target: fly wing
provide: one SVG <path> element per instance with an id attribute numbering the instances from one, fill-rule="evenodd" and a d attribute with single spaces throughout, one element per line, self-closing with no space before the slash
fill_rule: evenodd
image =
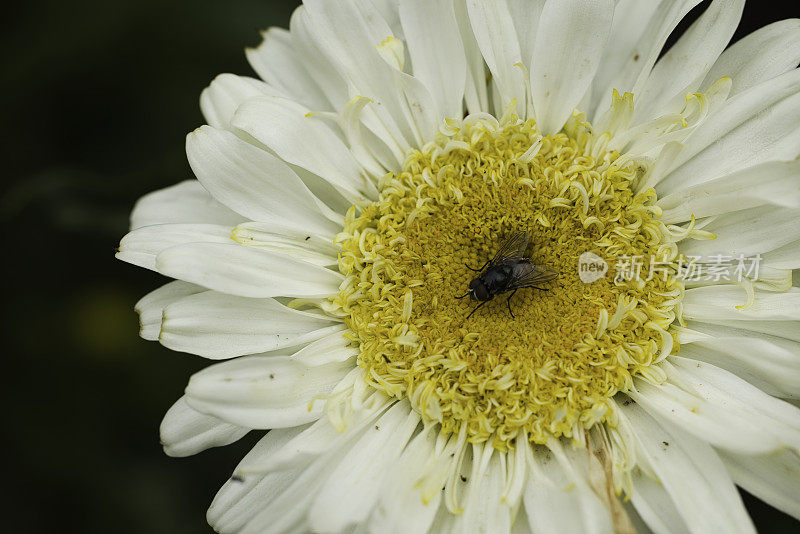
<path id="1" fill-rule="evenodd" d="M 489 264 L 492 266 L 509 261 L 520 260 L 524 258 L 525 251 L 529 242 L 529 233 L 522 231 L 511 235 L 500 247 Z"/>
<path id="2" fill-rule="evenodd" d="M 515 264 L 511 282 L 506 288 L 506 291 L 539 285 L 554 279 L 558 276 L 558 273 L 528 261 Z"/>

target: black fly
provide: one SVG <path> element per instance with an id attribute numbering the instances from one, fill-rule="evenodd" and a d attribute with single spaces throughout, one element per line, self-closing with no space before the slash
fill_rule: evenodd
<path id="1" fill-rule="evenodd" d="M 510 300 L 517 290 L 524 288 L 533 288 L 543 290 L 548 290 L 538 286 L 557 277 L 557 273 L 535 264 L 524 255 L 529 242 L 529 234 L 523 231 L 512 235 L 501 246 L 493 258 L 489 260 L 479 269 L 467 268 L 481 273 L 469 283 L 469 293 L 456 298 L 463 298 L 467 296 L 481 303 L 467 316 L 468 320 L 478 309 L 498 295 L 511 291 L 507 299 L 508 309 L 513 319 L 514 315 L 511 309 Z"/>

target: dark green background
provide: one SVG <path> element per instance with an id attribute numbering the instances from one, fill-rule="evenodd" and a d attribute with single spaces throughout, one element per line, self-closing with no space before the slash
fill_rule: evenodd
<path id="1" fill-rule="evenodd" d="M 250 73 L 242 47 L 259 43 L 258 30 L 273 25 L 286 26 L 296 1 L 115 1 L 79 0 L 30 2 L 5 8 L 0 21 L 3 62 L 0 71 L 0 115 L 3 134 L 0 143 L 0 223 L 2 227 L 3 311 L 2 423 L 6 490 L 13 495 L 1 525 L 5 532 L 157 533 L 209 533 L 203 513 L 218 487 L 257 436 L 186 459 L 169 459 L 160 450 L 157 431 L 163 412 L 179 397 L 190 374 L 207 364 L 202 359 L 170 351 L 139 339 L 133 305 L 139 297 L 165 281 L 159 275 L 113 260 L 119 238 L 126 232 L 128 213 L 138 196 L 192 176 L 183 151 L 185 134 L 203 123 L 197 102 L 200 91 L 218 72 Z M 762 532 L 798 530 L 798 523 L 749 497 L 747 505 Z M 755 2 L 748 9 L 736 38 L 769 22 L 800 14 L 800 8 L 757 7 Z"/>

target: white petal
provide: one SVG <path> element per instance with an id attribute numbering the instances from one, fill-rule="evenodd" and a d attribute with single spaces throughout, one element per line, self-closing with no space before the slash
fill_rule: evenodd
<path id="1" fill-rule="evenodd" d="M 766 456 L 737 455 L 723 451 L 719 454 L 735 482 L 747 491 L 772 506 L 800 520 L 800 457 L 792 451 L 784 451 Z"/>
<path id="2" fill-rule="evenodd" d="M 378 492 L 386 472 L 400 454 L 420 421 L 419 415 L 411 409 L 406 400 L 393 405 L 353 446 L 341 461 L 315 499 L 310 511 L 309 520 L 312 531 L 321 533 L 342 532 L 355 524 L 361 523 L 366 520 L 379 496 Z"/>
<path id="3" fill-rule="evenodd" d="M 703 361 L 725 369 L 746 380 L 771 395 L 789 398 L 800 398 L 800 343 L 782 338 L 724 326 L 717 326 L 689 321 L 688 325 L 690 329 L 678 329 L 678 340 L 681 345 L 681 356 Z"/>
<path id="4" fill-rule="evenodd" d="M 513 99 L 517 100 L 517 113 L 523 117 L 527 99 L 527 89 L 522 70 L 515 65 L 522 62 L 522 56 L 513 20 L 505 0 L 498 1 L 484 0 L 467 0 L 467 7 L 472 28 L 481 52 L 499 90 L 500 107 L 495 111 L 500 114 Z"/>
<path id="5" fill-rule="evenodd" d="M 245 49 L 247 60 L 258 75 L 272 86 L 278 89 L 283 96 L 289 96 L 309 107 L 318 111 L 334 109 L 331 102 L 326 98 L 325 94 L 306 69 L 305 56 L 296 50 L 295 36 L 285 29 L 273 27 L 263 33 L 263 40 L 257 48 L 249 48 Z"/>
<path id="6" fill-rule="evenodd" d="M 336 293 L 343 278 L 339 273 L 281 254 L 259 249 L 244 247 L 237 244 L 230 245 L 207 243 L 198 243 L 177 246 L 166 250 L 159 255 L 156 262 L 158 271 L 165 275 L 191 282 L 225 293 L 248 297 L 266 297 L 283 296 L 321 298 Z"/>
<path id="7" fill-rule="evenodd" d="M 301 227 L 331 236 L 340 230 L 343 221 L 323 205 L 308 189 L 298 176 L 280 159 L 242 140 L 233 133 L 204 126 L 189 134 L 186 143 L 187 154 L 191 167 L 200 181 L 216 199 L 252 220 Z"/>
<path id="8" fill-rule="evenodd" d="M 641 94 L 637 95 L 634 122 L 640 123 L 665 113 L 679 111 L 685 101 L 685 94 L 694 92 L 726 46 L 730 40 L 740 20 L 745 0 L 715 0 L 656 64 L 649 76 Z M 671 110 L 669 104 L 678 104 Z"/>
<path id="9" fill-rule="evenodd" d="M 469 19 L 466 0 L 455 0 L 455 14 L 464 48 L 467 61 L 467 76 L 465 90 L 465 103 L 469 113 L 489 112 L 488 91 L 486 80 L 486 69 L 484 61 Z"/>
<path id="10" fill-rule="evenodd" d="M 280 253 L 321 266 L 337 266 L 339 249 L 333 241 L 333 236 L 313 232 L 307 226 L 301 225 L 298 221 L 289 225 L 273 223 L 258 222 L 244 223 L 233 229 L 232 238 L 239 244 Z"/>
<path id="11" fill-rule="evenodd" d="M 407 46 L 413 67 L 413 75 L 429 89 L 440 111 L 439 117 L 459 119 L 462 117 L 462 103 L 465 85 L 458 80 L 466 81 L 466 58 L 455 16 L 453 0 L 412 0 L 407 2 L 401 2 L 399 6 L 399 15 L 407 41 Z"/>
<path id="12" fill-rule="evenodd" d="M 287 162 L 305 169 L 325 179 L 350 199 L 374 198 L 375 192 L 374 185 L 370 183 L 344 143 L 321 119 L 309 115 L 310 110 L 291 100 L 277 97 L 259 97 L 248 101 L 239 108 L 232 122 L 234 126 L 248 133 L 271 149 L 281 158 Z"/>
<path id="13" fill-rule="evenodd" d="M 600 62 L 610 31 L 614 9 L 613 0 L 548 0 L 541 14 L 531 69 L 531 90 L 538 128 L 543 134 L 553 134 L 559 131 L 589 89 Z"/>
<path id="14" fill-rule="evenodd" d="M 725 285 L 719 285 L 686 290 L 683 302 L 683 313 L 684 317 L 701 321 L 712 321 L 717 322 L 721 320 L 746 321 L 787 321 L 800 320 L 800 288 L 791 288 L 788 292 L 778 293 L 756 292 L 755 302 L 750 306 L 740 309 L 748 300 L 745 291 L 737 286 Z"/>
<path id="15" fill-rule="evenodd" d="M 736 320 L 723 317 L 713 318 L 709 317 L 701 320 L 705 323 L 746 331 L 741 334 L 745 335 L 749 332 L 758 333 L 794 341 L 800 342 L 800 329 L 796 321 L 782 320 L 769 321 L 763 320 Z M 687 324 L 692 327 L 698 323 L 691 321 L 687 321 Z"/>
<path id="16" fill-rule="evenodd" d="M 609 98 L 613 89 L 617 89 L 620 93 L 628 92 L 639 95 L 669 35 L 682 19 L 701 0 L 662 0 L 644 28 L 637 43 L 626 55 L 618 71 L 612 75 L 607 85 L 601 89 L 600 93 L 603 98 Z M 607 106 L 601 104 L 597 110 L 598 114 L 604 112 Z M 616 9 L 624 9 L 625 5 L 621 5 Z"/>
<path id="17" fill-rule="evenodd" d="M 558 442 L 554 441 L 551 450 L 538 446 L 531 446 L 532 455 L 529 462 L 531 467 L 523 499 L 531 530 L 536 533 L 549 534 L 557 534 L 563 532 L 610 533 L 614 531 L 610 514 L 593 490 L 589 483 L 571 463 Z"/>
<path id="18" fill-rule="evenodd" d="M 243 480 L 237 479 L 228 480 L 219 491 L 208 509 L 207 518 L 209 523 L 216 531 L 227 534 L 237 532 L 269 502 L 293 481 L 299 475 L 294 469 L 278 473 L 272 473 L 265 476 L 250 476 Z M 264 461 L 305 428 L 301 426 L 285 429 L 277 429 L 269 431 L 244 458 L 240 465 L 256 461 Z"/>
<path id="19" fill-rule="evenodd" d="M 589 109 L 583 110 L 589 112 L 589 117 L 593 117 L 595 110 L 604 112 L 611 100 L 611 81 L 621 70 L 627 61 L 639 53 L 635 48 L 659 4 L 659 0 L 619 0 L 614 10 L 610 36 L 592 86 L 592 103 Z M 637 56 L 637 62 L 642 58 Z"/>
<path id="20" fill-rule="evenodd" d="M 131 230 L 150 225 L 173 223 L 204 223 L 234 226 L 245 221 L 244 217 L 234 212 L 213 199 L 210 195 L 197 180 L 187 180 L 175 185 L 148 194 L 140 198 L 135 205 L 131 214 Z"/>
<path id="21" fill-rule="evenodd" d="M 128 233 L 121 240 L 116 257 L 121 260 L 147 269 L 156 270 L 156 257 L 163 251 L 174 246 L 191 243 L 232 243 L 231 236 L 231 228 L 226 226 L 210 224 L 161 224 L 138 228 Z"/>
<path id="22" fill-rule="evenodd" d="M 667 361 L 675 363 L 674 367 L 668 364 L 664 365 L 670 381 L 657 386 L 635 379 L 636 391 L 630 391 L 631 397 L 652 415 L 697 436 L 717 447 L 736 452 L 755 454 L 765 454 L 787 447 L 800 448 L 800 410 L 789 404 L 768 395 L 730 373 L 709 364 L 678 357 L 672 357 Z"/>
<path id="23" fill-rule="evenodd" d="M 709 72 L 699 91 L 705 92 L 717 79 L 728 75 L 733 81 L 730 97 L 761 83 L 767 81 L 796 68 L 800 61 L 800 19 L 787 19 L 770 24 L 761 28 L 741 39 L 722 53 Z"/>
<path id="24" fill-rule="evenodd" d="M 776 249 L 800 239 L 800 230 L 796 223 L 800 212 L 800 208 L 780 208 L 772 206 L 763 206 L 725 214 L 709 223 L 703 229 L 716 235 L 716 239 L 704 241 L 694 240 L 686 240 L 681 243 L 680 250 L 683 254 L 703 256 L 707 258 L 713 255 L 736 255 L 743 254 L 751 256 Z"/>
<path id="25" fill-rule="evenodd" d="M 631 501 L 640 517 L 655 534 L 679 534 L 688 533 L 689 531 L 675 504 L 662 484 L 645 475 L 637 467 L 632 474 L 633 487 Z"/>
<path id="26" fill-rule="evenodd" d="M 186 401 L 194 409 L 237 425 L 253 428 L 284 428 L 308 423 L 319 418 L 325 403 L 320 397 L 330 392 L 333 388 L 352 367 L 352 363 L 336 363 L 323 366 L 309 367 L 287 356 L 247 356 L 211 366 L 193 375 L 186 389 Z"/>
<path id="27" fill-rule="evenodd" d="M 523 63 L 530 71 L 533 56 L 535 52 L 535 44 L 539 26 L 539 22 L 546 0 L 507 0 L 508 9 L 511 15 L 516 31 Z"/>
<path id="28" fill-rule="evenodd" d="M 291 355 L 292 358 L 308 366 L 315 366 L 326 365 L 330 363 L 343 362 L 353 359 L 360 354 L 359 348 L 353 345 L 352 341 L 345 337 L 344 325 L 337 329 L 315 341 L 307 345 L 297 352 Z M 334 330 L 329 327 L 328 330 Z"/>
<path id="29" fill-rule="evenodd" d="M 463 506 L 463 513 L 456 517 L 453 532 L 467 534 L 473 533 L 490 534 L 504 534 L 510 532 L 512 523 L 511 510 L 518 503 L 507 503 L 502 499 L 506 483 L 506 474 L 505 463 L 501 461 L 500 457 L 503 453 L 496 451 L 491 445 L 473 444 L 473 457 L 471 473 L 467 482 L 467 489 Z"/>
<path id="30" fill-rule="evenodd" d="M 706 444 L 670 427 L 668 431 L 635 404 L 621 407 L 621 411 L 628 419 L 637 438 L 639 450 L 674 502 L 690 531 L 698 534 L 717 531 L 726 532 L 755 532 L 741 499 L 722 462 L 712 448 Z"/>
<path id="31" fill-rule="evenodd" d="M 181 281 L 173 281 L 147 294 L 138 301 L 133 309 L 139 314 L 140 322 L 140 337 L 150 341 L 157 341 L 161 328 L 163 309 L 170 304 L 190 295 L 206 291 L 203 287 Z"/>
<path id="32" fill-rule="evenodd" d="M 428 532 L 441 502 L 442 491 L 436 491 L 431 499 L 426 500 L 418 483 L 425 476 L 425 469 L 429 460 L 434 454 L 437 426 L 430 425 L 417 435 L 411 442 L 389 471 L 380 491 L 378 500 L 369 522 L 372 532 L 385 532 L 389 534 L 416 534 L 422 532 Z"/>
<path id="33" fill-rule="evenodd" d="M 189 406 L 186 402 L 185 397 L 181 397 L 167 412 L 160 426 L 160 438 L 166 454 L 175 457 L 181 457 L 193 455 L 210 448 L 227 445 L 236 441 L 248 433 L 250 429 L 227 423 L 213 416 L 200 413 Z"/>
<path id="34" fill-rule="evenodd" d="M 298 345 L 316 340 L 335 330 L 341 330 L 345 327 L 332 318 L 290 309 L 271 298 L 259 299 L 239 297 L 209 291 L 185 298 L 164 308 L 160 340 L 163 345 L 173 350 L 191 353 L 213 359 L 223 359 L 243 355 L 260 353 Z"/>
<path id="35" fill-rule="evenodd" d="M 690 220 L 692 216 L 699 218 L 717 215 L 739 210 L 765 205 L 795 208 L 800 208 L 800 160 L 789 162 L 769 162 L 738 171 L 723 177 L 676 191 L 659 199 L 657 205 L 663 209 L 661 220 L 667 224 L 673 224 Z"/>
<path id="36" fill-rule="evenodd" d="M 206 89 L 201 93 L 200 106 L 207 123 L 215 128 L 230 129 L 230 122 L 239 105 L 250 98 L 266 95 L 283 96 L 281 92 L 256 79 L 226 73 L 218 75 Z"/>
<path id="37" fill-rule="evenodd" d="M 796 269 L 800 268 L 800 240 L 796 240 L 783 246 L 779 247 L 768 252 L 763 255 L 763 260 L 765 264 L 776 269 Z"/>

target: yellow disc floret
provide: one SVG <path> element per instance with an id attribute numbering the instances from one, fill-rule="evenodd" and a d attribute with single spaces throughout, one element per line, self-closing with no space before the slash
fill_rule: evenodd
<path id="1" fill-rule="evenodd" d="M 338 266 L 347 279 L 333 302 L 341 310 L 361 350 L 359 361 L 370 384 L 390 395 L 407 398 L 425 419 L 440 422 L 444 433 L 464 431 L 471 442 L 487 441 L 502 451 L 523 431 L 532 442 L 543 443 L 553 436 L 575 436 L 577 429 L 613 419 L 609 398 L 632 385 L 632 376 L 659 372 L 652 366 L 676 348 L 668 331 L 683 289 L 675 274 L 675 247 L 657 216 L 654 191 L 634 192 L 645 165 L 611 151 L 591 158 L 589 126 L 574 119 L 563 133 L 542 137 L 532 121 L 477 115 L 450 125 L 448 133 L 408 156 L 402 171 L 382 178 L 379 201 L 348 213 L 344 230 L 336 239 L 342 247 Z M 467 319 L 475 303 L 461 298 L 477 273 L 470 270 L 486 263 L 506 237 L 523 230 L 531 236 L 528 254 L 531 260 L 559 274 L 543 289 L 520 289 L 509 304 L 501 294 Z M 581 280 L 579 258 L 588 252 L 608 262 L 609 272 L 589 284 Z M 624 276 L 616 269 L 624 260 L 637 267 Z"/>

